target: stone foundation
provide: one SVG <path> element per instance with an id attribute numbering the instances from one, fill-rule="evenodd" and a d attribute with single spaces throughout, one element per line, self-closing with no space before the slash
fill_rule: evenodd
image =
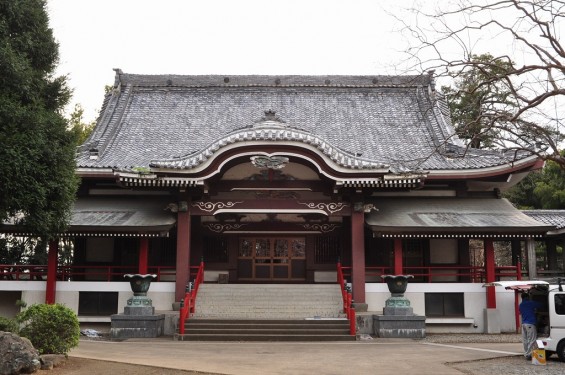
<path id="1" fill-rule="evenodd" d="M 373 315 L 373 322 L 374 332 L 377 337 L 386 338 L 425 338 L 425 316 L 420 316 L 414 315 L 410 316 L 396 315 Z"/>
<path id="2" fill-rule="evenodd" d="M 165 315 L 164 314 L 152 315 L 135 315 L 115 314 L 111 316 L 111 322 L 110 337 L 114 340 L 119 340 L 133 338 L 154 338 L 163 335 Z"/>

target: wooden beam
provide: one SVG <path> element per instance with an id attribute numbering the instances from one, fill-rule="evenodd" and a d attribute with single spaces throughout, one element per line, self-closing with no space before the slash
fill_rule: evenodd
<path id="1" fill-rule="evenodd" d="M 364 232 L 364 213 L 362 209 L 358 211 L 353 211 L 351 218 L 351 229 L 352 273 L 352 279 L 353 299 L 355 303 L 365 303 L 365 255 Z"/>
<path id="2" fill-rule="evenodd" d="M 351 208 L 350 204 L 345 202 L 325 201 L 300 200 L 288 199 L 270 199 L 248 200 L 234 200 L 204 200 L 191 203 L 191 215 L 198 216 L 208 216 L 226 212 L 239 213 L 320 213 L 329 216 L 351 216 Z"/>
<path id="3" fill-rule="evenodd" d="M 493 240 L 489 239 L 484 239 L 485 265 L 485 269 L 486 281 L 487 283 L 495 281 L 495 262 L 494 247 Z M 496 308 L 496 295 L 494 286 L 486 287 L 487 308 Z"/>
<path id="4" fill-rule="evenodd" d="M 58 252 L 58 240 L 50 240 L 48 247 L 48 261 L 47 274 L 46 287 L 45 304 L 55 304 L 56 298 L 56 282 L 57 274 Z"/>
<path id="5" fill-rule="evenodd" d="M 395 240 L 394 238 L 394 265 L 393 267 L 395 276 L 396 275 L 402 275 L 403 273 L 403 252 L 402 239 L 400 239 L 396 238 Z"/>
<path id="6" fill-rule="evenodd" d="M 179 301 L 185 297 L 186 287 L 189 281 L 190 253 L 190 241 L 191 237 L 190 232 L 190 205 L 188 205 L 187 211 L 179 211 L 177 219 L 177 243 L 176 266 L 175 297 L 175 301 Z"/>
<path id="7" fill-rule="evenodd" d="M 332 185 L 328 185 L 328 183 L 323 181 L 286 180 L 274 181 L 239 181 L 226 180 L 213 183 L 209 186 L 210 193 L 221 192 L 229 192 L 235 190 L 250 190 L 254 191 L 267 190 L 281 190 L 285 191 L 300 190 L 306 190 L 316 192 L 325 192 L 330 193 L 332 189 Z"/>
<path id="8" fill-rule="evenodd" d="M 139 254 L 138 273 L 141 274 L 147 274 L 148 270 L 148 255 L 149 239 L 145 237 L 141 237 L 139 241 Z"/>
<path id="9" fill-rule="evenodd" d="M 527 264 L 528 272 L 528 276 L 529 280 L 534 280 L 538 278 L 537 269 L 537 258 L 535 250 L 535 240 L 529 237 L 526 241 Z"/>

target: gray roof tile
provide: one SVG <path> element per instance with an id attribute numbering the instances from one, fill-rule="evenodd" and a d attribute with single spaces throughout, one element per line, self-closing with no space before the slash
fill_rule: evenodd
<path id="1" fill-rule="evenodd" d="M 185 161 L 185 167 L 196 164 L 195 157 L 201 157 L 217 150 L 222 141 L 244 139 L 256 130 L 254 126 L 264 117 L 265 111 L 273 110 L 289 131 L 316 138 L 325 144 L 320 150 L 335 153 L 335 160 L 342 160 L 342 166 L 373 168 L 388 166 L 394 171 L 460 170 L 482 168 L 505 164 L 512 160 L 513 156 L 481 150 L 465 150 L 462 143 L 455 135 L 449 120 L 445 103 L 434 99 L 436 93 L 430 90 L 431 76 L 181 76 L 165 75 L 153 76 L 124 74 L 118 71 L 115 89 L 106 100 L 96 128 L 89 139 L 79 150 L 77 161 L 79 167 L 128 169 L 136 166 L 165 165 L 173 159 Z M 88 153 L 92 148 L 98 151 L 98 159 L 92 159 Z M 295 140 L 291 134 L 286 140 Z"/>

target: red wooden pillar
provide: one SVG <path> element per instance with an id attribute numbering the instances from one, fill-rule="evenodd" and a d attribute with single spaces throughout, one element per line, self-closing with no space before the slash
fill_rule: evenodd
<path id="1" fill-rule="evenodd" d="M 486 283 L 497 281 L 495 279 L 495 264 L 494 245 L 492 239 L 484 239 L 485 265 Z M 486 288 L 487 308 L 496 308 L 496 298 L 495 289 L 494 285 Z"/>
<path id="2" fill-rule="evenodd" d="M 352 241 L 351 245 L 352 253 L 352 279 L 353 299 L 355 303 L 365 303 L 365 255 L 364 232 L 364 212 L 361 204 L 361 209 L 357 209 L 353 210 L 351 218 L 351 234 Z"/>
<path id="3" fill-rule="evenodd" d="M 185 296 L 186 286 L 189 282 L 190 240 L 190 206 L 185 202 L 179 202 L 179 208 L 177 220 L 177 242 L 176 265 L 175 299 L 178 303 Z M 182 206 L 186 203 L 186 208 Z"/>
<path id="4" fill-rule="evenodd" d="M 47 278 L 46 283 L 46 289 L 45 304 L 55 304 L 56 288 L 57 269 L 58 253 L 58 240 L 52 240 L 49 242 L 48 251 Z"/>
<path id="5" fill-rule="evenodd" d="M 141 274 L 147 274 L 148 272 L 148 253 L 149 241 L 147 237 L 142 237 L 140 238 L 139 247 L 139 258 L 138 273 Z"/>
<path id="6" fill-rule="evenodd" d="M 402 240 L 398 238 L 394 240 L 394 275 L 402 275 L 403 273 L 403 255 Z"/>

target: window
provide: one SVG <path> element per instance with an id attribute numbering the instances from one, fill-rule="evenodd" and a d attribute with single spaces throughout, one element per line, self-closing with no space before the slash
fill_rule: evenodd
<path id="1" fill-rule="evenodd" d="M 457 316 L 462 317 L 464 316 L 464 293 L 425 293 L 425 315 L 428 317 L 453 317 Z"/>
<path id="2" fill-rule="evenodd" d="M 554 295 L 555 309 L 555 313 L 558 315 L 565 315 L 565 294 L 556 294 Z"/>
<path id="3" fill-rule="evenodd" d="M 118 299 L 118 292 L 79 292 L 79 302 L 78 315 L 89 316 L 107 316 L 117 313 Z"/>
<path id="4" fill-rule="evenodd" d="M 220 236 L 215 236 L 213 237 L 203 237 L 203 249 L 204 259 L 206 263 L 226 263 L 229 261 L 228 242 L 226 237 Z"/>
<path id="5" fill-rule="evenodd" d="M 315 264 L 335 264 L 339 258 L 341 247 L 341 238 L 338 236 L 333 236 L 321 237 L 321 236 L 316 238 L 315 243 Z"/>

